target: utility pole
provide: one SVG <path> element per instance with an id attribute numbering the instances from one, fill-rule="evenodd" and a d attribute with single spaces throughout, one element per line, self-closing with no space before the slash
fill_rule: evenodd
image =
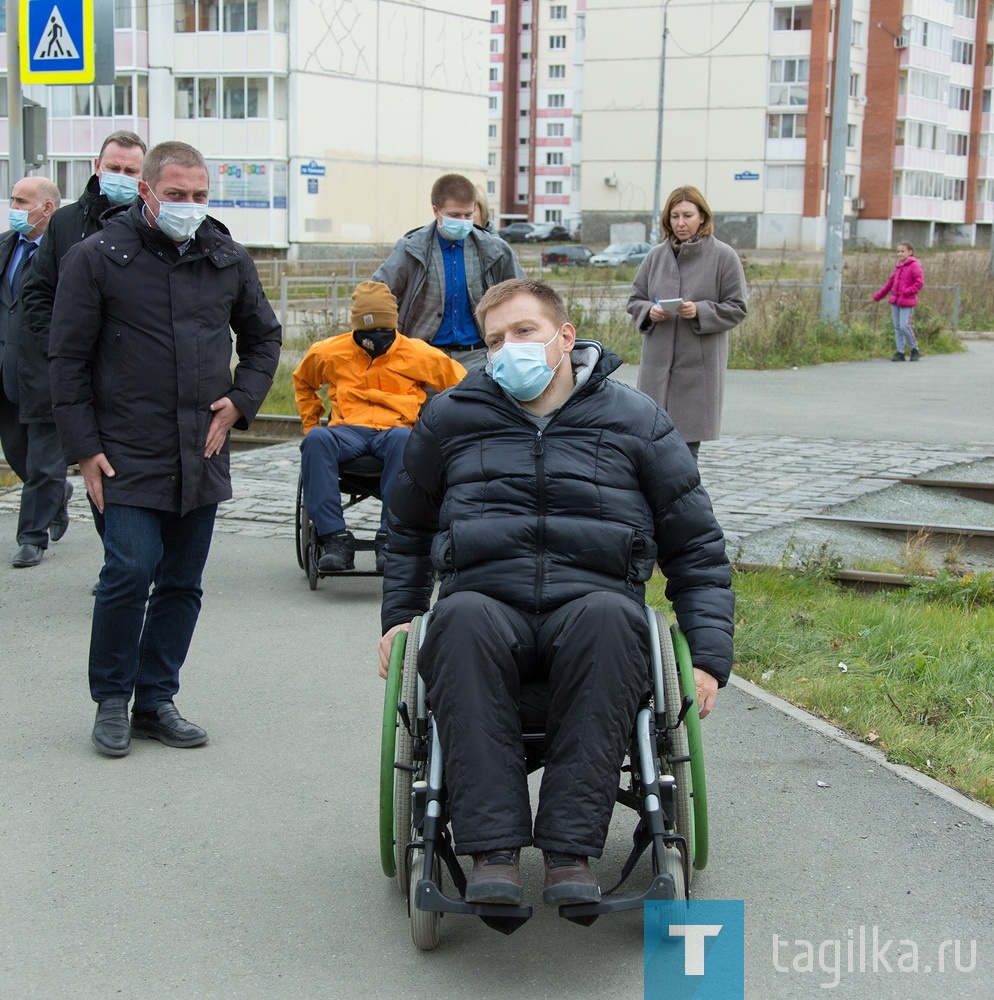
<path id="1" fill-rule="evenodd" d="M 654 245 L 658 243 L 660 234 L 661 192 L 662 152 L 664 105 L 665 77 L 666 46 L 668 31 L 668 7 L 671 0 L 666 0 L 663 6 L 663 22 L 658 97 L 657 126 L 657 141 L 650 243 Z"/>
<path id="2" fill-rule="evenodd" d="M 829 173 L 821 312 L 821 319 L 837 326 L 840 318 L 843 257 L 845 178 L 845 159 L 852 33 L 852 0 L 839 0 L 836 7 L 834 77 L 830 141 Z M 819 96 L 813 93 L 809 98 L 810 107 L 817 107 Z"/>
<path id="3" fill-rule="evenodd" d="M 19 0 L 6 0 L 7 35 L 7 87 L 8 109 L 9 163 L 9 186 L 11 187 L 24 176 L 23 104 L 20 71 L 19 32 Z"/>

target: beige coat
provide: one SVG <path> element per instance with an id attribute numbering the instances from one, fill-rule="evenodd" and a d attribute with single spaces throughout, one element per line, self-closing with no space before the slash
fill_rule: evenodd
<path id="1" fill-rule="evenodd" d="M 735 250 L 711 236 L 683 245 L 678 255 L 668 241 L 655 246 L 641 264 L 626 308 L 640 331 L 644 333 L 638 387 L 657 401 L 669 414 L 681 436 L 688 442 L 718 439 L 728 352 L 728 331 L 741 322 L 746 314 L 746 284 L 743 268 Z M 673 314 L 666 322 L 652 323 L 647 316 L 656 299 L 679 299 L 696 302 L 698 315 L 691 321 Z"/>

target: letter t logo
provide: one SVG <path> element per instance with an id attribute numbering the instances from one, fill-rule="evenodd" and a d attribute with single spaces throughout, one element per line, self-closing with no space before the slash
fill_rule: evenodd
<path id="1" fill-rule="evenodd" d="M 688 925 L 672 924 L 667 927 L 670 937 L 683 937 L 685 941 L 684 964 L 684 974 L 688 976 L 703 976 L 705 972 L 705 956 L 704 945 L 706 937 L 716 937 L 722 929 L 723 924 L 705 925 Z"/>

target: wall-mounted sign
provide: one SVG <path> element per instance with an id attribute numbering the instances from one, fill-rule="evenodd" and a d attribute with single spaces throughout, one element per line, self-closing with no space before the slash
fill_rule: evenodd
<path id="1" fill-rule="evenodd" d="M 306 176 L 321 177 L 325 176 L 326 169 L 324 165 L 318 163 L 312 159 L 309 163 L 301 164 L 300 169 L 301 174 Z"/>
<path id="2" fill-rule="evenodd" d="M 757 173 L 749 171 L 743 171 L 734 175 L 734 179 L 737 181 L 752 181 L 760 179 L 760 175 Z"/>

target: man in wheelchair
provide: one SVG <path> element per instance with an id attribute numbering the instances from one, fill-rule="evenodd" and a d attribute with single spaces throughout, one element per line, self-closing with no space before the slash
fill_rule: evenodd
<path id="1" fill-rule="evenodd" d="M 365 280 L 352 293 L 352 332 L 313 343 L 293 373 L 296 403 L 302 420 L 301 473 L 304 504 L 315 526 L 321 547 L 317 569 L 322 572 L 346 570 L 354 567 L 355 539 L 345 526 L 339 483 L 339 466 L 364 455 L 373 455 L 384 463 L 380 481 L 383 512 L 375 543 L 376 569 L 382 570 L 388 500 L 401 463 L 404 446 L 426 396 L 425 384 L 439 392 L 461 381 L 466 369 L 426 342 L 407 338 L 397 331 L 398 304 L 386 284 Z M 320 424 L 325 408 L 319 390 L 327 386 L 329 415 L 327 427 Z"/>
<path id="2" fill-rule="evenodd" d="M 691 648 L 700 715 L 707 715 L 731 671 L 734 598 L 723 538 L 691 454 L 667 415 L 650 398 L 608 377 L 622 361 L 595 341 L 577 339 L 561 299 L 550 286 L 519 278 L 490 288 L 476 309 L 489 354 L 487 369 L 472 372 L 453 390 L 430 401 L 410 436 L 390 505 L 390 530 L 384 581 L 379 673 L 385 677 L 392 636 L 428 609 L 435 573 L 441 590 L 420 651 L 419 666 L 440 734 L 456 853 L 473 855 L 466 901 L 520 904 L 519 851 L 530 844 L 544 851 L 546 903 L 597 901 L 601 890 L 587 859 L 602 854 L 624 754 L 647 682 L 649 639 L 643 608 L 645 583 L 657 562 L 667 578 L 667 593 Z M 521 685 L 544 680 L 549 687 L 545 764 L 536 816 L 532 824 L 519 711 Z"/>

